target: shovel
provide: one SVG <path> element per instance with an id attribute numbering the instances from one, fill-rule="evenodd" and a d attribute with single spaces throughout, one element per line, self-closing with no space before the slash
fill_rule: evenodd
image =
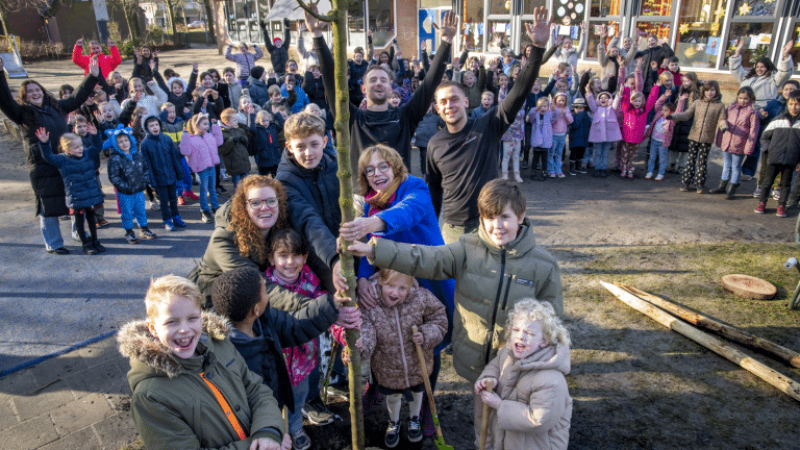
<path id="1" fill-rule="evenodd" d="M 415 344 L 422 371 L 422 376 L 425 386 L 427 395 L 429 400 L 429 404 L 432 415 L 434 425 L 437 433 L 437 437 L 434 441 L 438 450 L 454 450 L 454 446 L 446 445 L 443 437 L 435 405 L 435 402 L 427 372 L 427 368 L 422 347 Z M 417 327 L 413 325 L 412 332 L 415 333 L 419 330 Z"/>

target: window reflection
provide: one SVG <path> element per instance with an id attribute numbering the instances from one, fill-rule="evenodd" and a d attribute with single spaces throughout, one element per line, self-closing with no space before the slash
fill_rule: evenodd
<path id="1" fill-rule="evenodd" d="M 672 0 L 642 0 L 641 15 L 648 16 L 667 16 L 671 15 L 671 8 Z"/>
<path id="2" fill-rule="evenodd" d="M 734 16 L 774 16 L 778 2 L 777 0 L 738 0 L 735 8 L 734 9 Z"/>
<path id="3" fill-rule="evenodd" d="M 592 0 L 590 9 L 591 17 L 620 16 L 620 0 Z"/>
<path id="4" fill-rule="evenodd" d="M 589 31 L 589 39 L 587 47 L 587 58 L 598 58 L 597 47 L 600 41 L 599 28 L 604 25 L 607 26 L 608 36 L 603 44 L 607 47 L 611 40 L 618 35 L 619 29 L 619 24 L 615 21 L 591 21 Z"/>
<path id="5" fill-rule="evenodd" d="M 718 56 L 724 52 L 725 44 L 720 37 L 726 9 L 726 0 L 706 0 L 702 2 L 696 1 L 685 2 L 681 5 L 678 35 L 675 49 L 676 55 L 681 59 L 681 66 L 690 67 L 711 68 L 715 67 Z"/>
<path id="6" fill-rule="evenodd" d="M 772 42 L 772 38 L 774 23 L 733 23 L 731 27 L 726 44 L 727 44 L 725 63 L 725 68 L 728 68 L 728 57 L 731 56 L 739 38 L 744 38 L 745 44 L 742 54 L 742 66 L 747 67 L 751 67 L 757 59 L 768 55 L 770 46 Z"/>

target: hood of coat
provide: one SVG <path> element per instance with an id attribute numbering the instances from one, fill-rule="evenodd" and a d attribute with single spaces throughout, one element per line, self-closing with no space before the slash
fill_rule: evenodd
<path id="1" fill-rule="evenodd" d="M 552 344 L 535 352 L 524 359 L 516 360 L 516 364 L 523 370 L 556 370 L 564 374 L 565 376 L 569 374 L 571 369 L 570 354 L 570 350 L 568 346 L 561 344 L 554 345 Z M 514 359 L 513 352 L 509 351 L 510 357 Z"/>
<path id="2" fill-rule="evenodd" d="M 165 123 L 172 125 L 183 122 L 183 120 L 177 113 L 175 119 L 173 122 L 169 122 L 168 119 L 168 111 L 164 110 L 160 112 L 158 117 L 163 125 Z"/>
<path id="3" fill-rule="evenodd" d="M 215 215 L 215 228 L 220 228 L 227 229 L 230 223 L 229 212 L 232 204 L 231 201 L 233 200 L 229 200 L 220 207 Z"/>
<path id="4" fill-rule="evenodd" d="M 158 121 L 161 132 L 163 132 L 163 122 L 159 116 L 151 115 L 147 115 L 142 117 L 141 124 L 143 130 L 147 138 L 151 138 L 156 137 L 151 134 L 147 128 L 147 124 L 149 120 L 154 120 Z"/>
<path id="5" fill-rule="evenodd" d="M 720 93 L 718 93 L 714 98 L 710 99 L 708 99 L 704 97 L 701 98 L 701 101 L 708 103 L 721 103 L 722 99 L 722 94 Z"/>
<path id="6" fill-rule="evenodd" d="M 188 88 L 188 85 L 182 78 L 178 77 L 172 77 L 167 80 L 166 86 L 170 89 L 170 93 L 171 92 L 173 83 L 178 82 L 182 84 L 185 93 Z"/>
<path id="7" fill-rule="evenodd" d="M 491 253 L 500 254 L 504 249 L 510 258 L 524 255 L 536 246 L 535 238 L 530 221 L 526 216 L 521 225 L 517 237 L 512 241 L 503 247 L 496 246 L 486 232 L 482 220 L 479 229 L 479 237 L 483 242 Z"/>
<path id="8" fill-rule="evenodd" d="M 286 172 L 302 178 L 306 178 L 315 177 L 318 172 L 326 168 L 328 164 L 334 163 L 333 157 L 325 153 L 323 153 L 320 163 L 314 169 L 306 169 L 297 164 L 291 151 L 285 148 L 278 168 L 278 173 L 282 172 Z"/>
<path id="9" fill-rule="evenodd" d="M 137 371 L 136 375 L 128 375 L 136 379 L 131 379 L 131 386 L 147 378 L 165 376 L 173 378 L 181 374 L 184 370 L 183 366 L 174 356 L 167 347 L 150 334 L 147 322 L 143 320 L 129 322 L 121 328 L 117 337 L 119 345 L 119 350 L 122 355 L 131 359 L 132 367 L 131 373 Z M 229 334 L 228 321 L 222 316 L 209 312 L 202 312 L 202 330 L 204 335 L 214 340 L 222 340 Z M 133 362 L 138 362 L 137 367 L 133 367 Z M 198 346 L 202 344 L 202 339 Z"/>
<path id="10" fill-rule="evenodd" d="M 382 291 L 380 287 L 379 278 L 379 272 L 371 276 L 369 280 L 378 295 L 380 305 L 385 308 L 390 308 L 395 307 L 400 305 L 404 302 L 409 298 L 416 295 L 416 290 L 420 289 L 419 288 L 419 284 L 416 278 L 412 278 L 413 282 L 411 287 L 405 300 L 394 305 L 388 305 L 385 300 Z"/>
<path id="11" fill-rule="evenodd" d="M 138 151 L 137 141 L 133 134 L 133 129 L 120 124 L 114 130 L 106 130 L 106 134 L 107 138 L 103 145 L 103 149 L 111 149 L 115 152 L 121 154 L 130 159 L 135 152 Z M 118 134 L 126 134 L 131 142 L 131 151 L 130 156 L 121 150 L 120 151 L 117 141 Z"/>

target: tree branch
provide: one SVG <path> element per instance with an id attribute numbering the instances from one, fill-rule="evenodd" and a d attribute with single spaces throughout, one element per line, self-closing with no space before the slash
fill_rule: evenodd
<path id="1" fill-rule="evenodd" d="M 310 5 L 315 5 L 318 4 L 318 0 L 316 3 L 305 4 L 304 0 L 296 0 L 298 6 L 307 12 L 318 20 L 327 23 L 333 22 L 333 18 L 327 15 L 323 15 L 312 9 Z"/>

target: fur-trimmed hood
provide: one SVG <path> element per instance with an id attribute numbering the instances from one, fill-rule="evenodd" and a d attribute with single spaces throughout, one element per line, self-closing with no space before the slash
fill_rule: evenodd
<path id="1" fill-rule="evenodd" d="M 120 354 L 131 359 L 132 372 L 142 365 L 133 363 L 138 362 L 150 368 L 150 371 L 141 371 L 139 382 L 143 379 L 155 376 L 165 376 L 173 378 L 181 374 L 185 367 L 174 356 L 164 344 L 151 335 L 146 320 L 141 320 L 128 323 L 121 328 L 117 338 Z M 227 318 L 211 312 L 202 312 L 202 333 L 199 345 L 211 346 L 207 338 L 218 341 L 226 338 L 230 332 Z"/>

